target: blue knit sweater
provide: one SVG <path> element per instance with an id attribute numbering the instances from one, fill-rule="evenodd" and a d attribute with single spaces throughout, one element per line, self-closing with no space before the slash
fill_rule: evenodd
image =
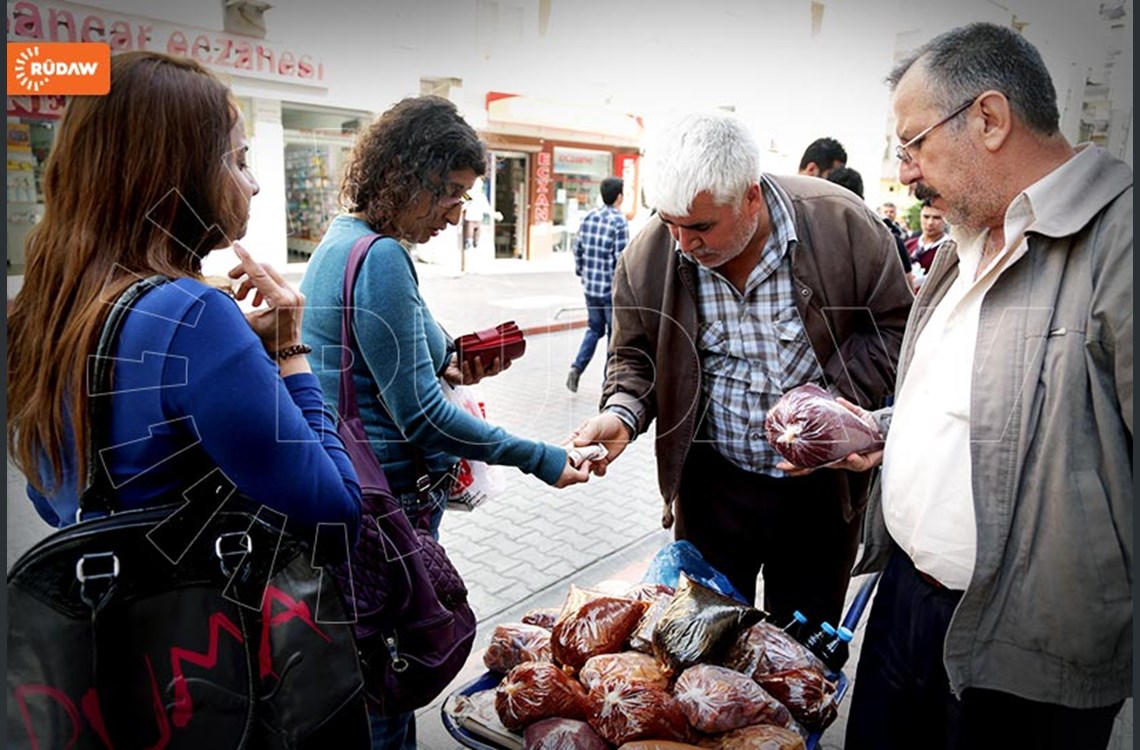
<path id="1" fill-rule="evenodd" d="M 371 444 L 395 492 L 413 490 L 415 477 L 410 443 L 423 450 L 429 471 L 444 472 L 460 457 L 517 467 L 551 484 L 556 483 L 566 462 L 566 451 L 555 446 L 519 438 L 468 413 L 445 400 L 438 378 L 448 359 L 448 338 L 432 316 L 419 291 L 418 278 L 410 256 L 396 240 L 387 237 L 376 241 L 367 255 L 355 285 L 355 331 L 363 356 L 354 360 L 353 375 L 361 413 Z M 335 218 L 312 257 L 300 288 L 307 300 L 302 339 L 315 350 L 310 358 L 314 372 L 318 374 L 327 401 L 335 407 L 340 365 L 340 333 L 344 271 L 354 242 L 371 231 L 365 222 L 348 215 Z"/>
<path id="2" fill-rule="evenodd" d="M 100 454 L 108 466 L 122 509 L 135 509 L 176 501 L 180 494 L 217 466 L 245 496 L 287 515 L 287 530 L 309 540 L 319 522 L 348 524 L 350 539 L 355 539 L 360 520 L 360 490 L 354 471 L 323 402 L 317 377 L 307 372 L 283 378 L 232 298 L 195 280 L 181 279 L 146 292 L 127 316 L 116 346 L 111 413 L 111 446 Z M 74 444 L 65 450 L 63 483 L 47 498 L 29 486 L 28 493 L 43 519 L 60 528 L 74 522 L 80 482 L 76 480 Z"/>

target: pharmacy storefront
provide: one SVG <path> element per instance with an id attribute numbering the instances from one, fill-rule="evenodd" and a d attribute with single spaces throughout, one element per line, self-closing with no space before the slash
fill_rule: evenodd
<path id="1" fill-rule="evenodd" d="M 7 3 L 8 41 L 106 42 L 114 54 L 134 50 L 152 50 L 197 60 L 223 77 L 231 86 L 245 117 L 252 166 L 261 186 L 261 194 L 253 201 L 249 229 L 243 243 L 260 259 L 281 267 L 306 262 L 336 210 L 338 171 L 357 131 L 371 119 L 372 112 L 332 101 L 324 60 L 305 45 L 287 44 L 72 3 L 23 1 Z M 44 163 L 51 149 L 55 128 L 66 101 L 64 97 L 25 96 L 7 92 L 8 197 L 7 264 L 9 299 L 18 291 L 24 268 L 23 244 L 28 233 L 44 212 L 41 184 Z M 227 266 L 233 255 L 219 252 L 206 259 L 208 273 Z M 222 2 L 211 12 L 222 26 Z"/>
<path id="2" fill-rule="evenodd" d="M 639 148 L 643 128 L 639 117 L 602 109 L 542 100 L 498 92 L 486 94 L 486 124 L 480 133 L 490 152 L 490 195 L 496 215 L 491 251 L 496 259 L 512 258 L 538 260 L 555 253 L 572 252 L 580 221 L 588 212 L 601 205 L 600 182 L 608 176 L 619 176 L 626 182 L 621 210 L 631 219 L 638 208 L 639 182 Z"/>

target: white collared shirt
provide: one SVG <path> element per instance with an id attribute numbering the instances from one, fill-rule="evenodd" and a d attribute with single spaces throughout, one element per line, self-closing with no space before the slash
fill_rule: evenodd
<path id="1" fill-rule="evenodd" d="M 959 259 L 958 276 L 943 298 L 938 301 L 916 342 L 914 354 L 901 389 L 897 395 L 883 458 L 883 507 L 887 530 L 920 570 L 952 589 L 965 590 L 972 576 L 976 554 L 976 521 L 973 495 L 970 434 L 971 390 L 976 356 L 1004 356 L 1002 352 L 989 352 L 984 342 L 977 342 L 982 300 L 998 278 L 1028 250 L 1024 234 L 1040 219 L 1046 219 L 1066 210 L 1050 200 L 1054 185 L 1070 174 L 1074 164 L 1092 151 L 1085 149 L 1015 197 L 1007 209 L 1004 221 L 1005 246 L 974 279 L 989 230 L 973 233 L 957 227 L 952 230 Z"/>

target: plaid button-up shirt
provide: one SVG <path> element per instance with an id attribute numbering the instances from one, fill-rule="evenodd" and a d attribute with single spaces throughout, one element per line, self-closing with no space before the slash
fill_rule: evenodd
<path id="1" fill-rule="evenodd" d="M 612 282 L 618 258 L 628 243 L 628 223 L 618 208 L 604 206 L 589 213 L 580 224 L 574 250 L 576 273 L 581 279 L 585 296 L 611 298 Z"/>
<path id="2" fill-rule="evenodd" d="M 701 426 L 703 439 L 711 441 L 723 456 L 744 470 L 773 476 L 785 475 L 774 466 L 782 459 L 765 438 L 764 423 L 767 412 L 786 390 L 806 382 L 823 383 L 823 370 L 816 357 L 796 308 L 790 253 L 797 240 L 791 208 L 784 205 L 767 178 L 760 179 L 772 227 L 756 267 L 750 272 L 743 295 L 717 271 L 697 265 L 698 291 L 698 349 L 702 372 L 704 417 Z"/>

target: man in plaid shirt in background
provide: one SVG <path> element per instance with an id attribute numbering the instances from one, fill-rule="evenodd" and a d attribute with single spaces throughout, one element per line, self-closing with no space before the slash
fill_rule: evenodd
<path id="1" fill-rule="evenodd" d="M 592 360 L 599 339 L 604 335 L 608 342 L 611 330 L 612 304 L 611 296 L 614 271 L 620 254 L 628 243 L 628 223 L 618 207 L 622 202 L 624 184 L 622 178 L 610 177 L 602 181 L 600 189 L 604 206 L 589 213 L 581 223 L 575 245 L 575 269 L 582 282 L 588 311 L 588 327 L 576 358 L 571 366 L 566 385 L 571 392 L 577 392 L 580 375 Z"/>

